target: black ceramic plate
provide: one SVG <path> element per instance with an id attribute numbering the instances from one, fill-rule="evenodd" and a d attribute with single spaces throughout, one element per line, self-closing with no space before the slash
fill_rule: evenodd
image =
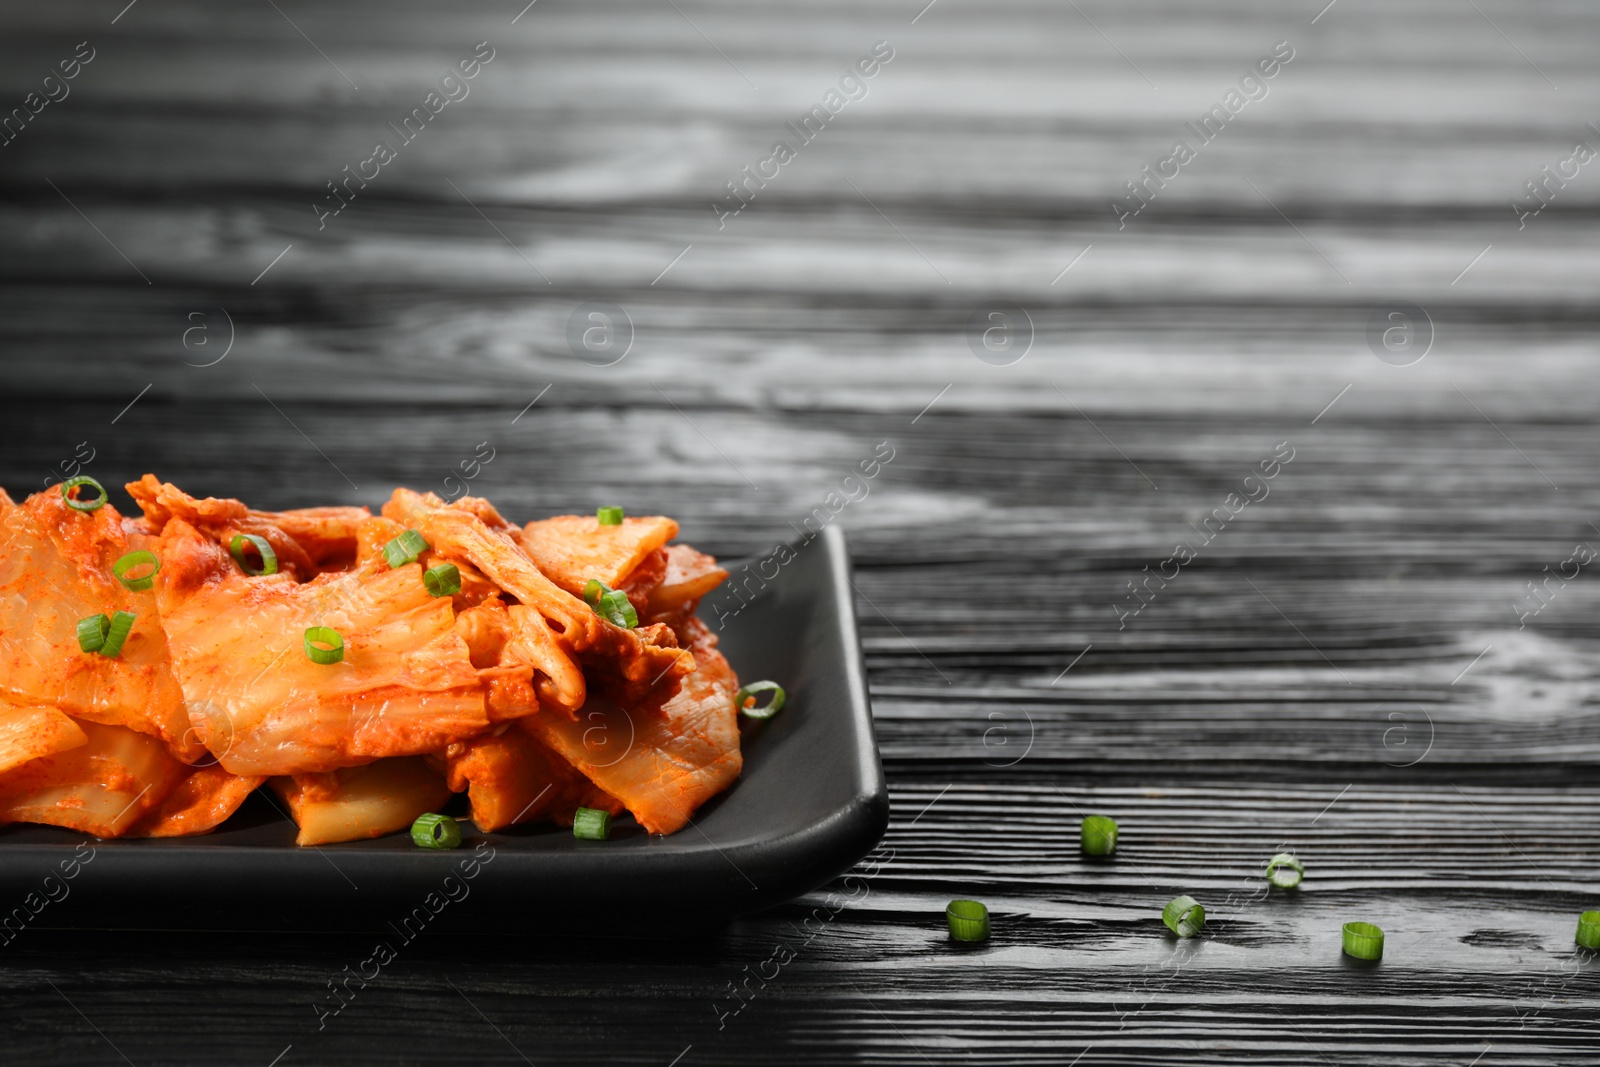
<path id="1" fill-rule="evenodd" d="M 876 844 L 888 823 L 888 797 L 876 748 L 853 612 L 848 560 L 842 533 L 831 527 L 802 548 L 758 591 L 758 568 L 732 569 L 756 594 L 745 604 L 726 587 L 702 604 L 702 615 L 721 638 L 721 647 L 742 679 L 775 678 L 787 688 L 788 706 L 768 722 L 744 724 L 744 772 L 733 787 L 698 811 L 691 825 L 668 837 L 649 835 L 627 816 L 615 821 L 608 842 L 581 841 L 559 827 L 532 827 L 482 834 L 465 822 L 466 842 L 456 851 L 419 850 L 406 835 L 315 848 L 296 847 L 294 827 L 259 793 L 217 832 L 201 837 L 100 842 L 57 828 L 17 825 L 0 830 L 0 909 L 18 905 L 39 926 L 318 929 L 401 928 L 565 931 L 562 918 L 581 900 L 591 933 L 608 927 L 662 930 L 723 920 L 808 892 L 851 866 Z"/>

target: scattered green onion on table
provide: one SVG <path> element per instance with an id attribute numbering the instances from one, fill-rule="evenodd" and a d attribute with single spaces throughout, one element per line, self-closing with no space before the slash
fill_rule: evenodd
<path id="1" fill-rule="evenodd" d="M 1105 856 L 1113 854 L 1117 848 L 1119 827 L 1115 820 L 1107 816 L 1091 815 L 1083 818 L 1080 829 L 1080 842 L 1082 851 L 1087 855 L 1096 856 Z"/>
<path id="2" fill-rule="evenodd" d="M 1266 863 L 1265 876 L 1273 886 L 1286 889 L 1298 887 L 1304 876 L 1304 865 L 1293 853 L 1284 852 L 1274 856 Z"/>
<path id="3" fill-rule="evenodd" d="M 1600 950 L 1600 910 L 1583 912 L 1580 916 L 1575 939 L 1575 943 L 1582 947 L 1593 950 Z"/>
<path id="4" fill-rule="evenodd" d="M 946 910 L 947 925 L 951 939 L 966 942 L 977 942 L 987 940 L 990 932 L 990 921 L 987 907 L 981 902 L 963 899 L 949 901 Z"/>
<path id="5" fill-rule="evenodd" d="M 1165 925 L 1180 939 L 1195 936 L 1203 927 L 1205 920 L 1205 909 L 1193 898 L 1183 894 L 1169 902 L 1163 909 L 1162 918 Z"/>
<path id="6" fill-rule="evenodd" d="M 1384 933 L 1381 928 L 1373 924 L 1362 922 L 1349 922 L 1344 924 L 1342 932 L 1342 951 L 1353 958 L 1371 961 L 1380 959 L 1383 953 Z"/>

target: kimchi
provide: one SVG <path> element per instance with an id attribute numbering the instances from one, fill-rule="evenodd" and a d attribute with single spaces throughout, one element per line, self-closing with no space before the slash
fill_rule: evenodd
<path id="1" fill-rule="evenodd" d="M 235 499 L 197 498 L 149 474 L 126 487 L 141 514 L 122 516 L 94 480 L 81 477 L 16 503 L 0 491 L 0 821 L 50 824 L 107 838 L 184 836 L 212 832 L 257 792 L 295 822 L 302 846 L 354 840 L 405 830 L 424 815 L 454 807 L 484 832 L 537 821 L 572 826 L 579 813 L 630 814 L 648 833 L 674 833 L 741 774 L 741 684 L 694 609 L 728 575 L 713 558 L 675 541 L 679 525 L 664 516 L 623 517 L 619 508 L 513 524 L 485 500 L 396 490 L 378 514 L 355 506 L 262 511 Z"/>

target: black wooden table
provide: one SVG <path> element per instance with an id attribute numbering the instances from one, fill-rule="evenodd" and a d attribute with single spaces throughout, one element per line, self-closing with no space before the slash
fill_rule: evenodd
<path id="1" fill-rule="evenodd" d="M 471 486 L 517 519 L 614 503 L 679 516 L 686 540 L 727 557 L 764 553 L 820 509 L 850 535 L 877 728 L 895 807 L 883 854 L 832 919 L 807 925 L 827 891 L 690 940 L 422 938 L 320 1032 L 314 1007 L 372 937 L 94 931 L 70 901 L 0 948 L 0 1044 L 6 1064 L 631 1063 L 1578 1064 L 1600 1057 L 1600 963 L 1574 950 L 1577 914 L 1600 905 L 1600 718 L 1596 328 L 1600 172 L 1576 146 L 1600 150 L 1600 11 L 1573 2 L 975 3 L 970 0 L 757 4 L 700 0 L 439 4 L 75 0 L 5 7 L 0 51 L 0 207 L 1 483 L 24 494 L 75 463 L 109 484 L 152 471 L 197 493 L 238 494 L 263 507 L 379 502 L 396 483 L 432 489 L 486 441 L 495 455 Z M 987 901 L 995 932 L 977 951 L 947 941 L 941 909 L 957 895 Z M 1085 811 L 1116 815 L 1123 839 L 1114 862 L 1085 862 L 1075 841 Z M 1340 957 L 1342 922 L 1383 925 L 1388 951 L 1375 969 Z M 1158 914 L 1180 892 L 1210 907 L 1203 937 L 1175 942 Z M 1283 847 L 1302 856 L 1309 876 L 1297 893 L 1264 893 L 1260 864 Z M 894 457 L 865 488 L 843 479 L 883 441 Z"/>

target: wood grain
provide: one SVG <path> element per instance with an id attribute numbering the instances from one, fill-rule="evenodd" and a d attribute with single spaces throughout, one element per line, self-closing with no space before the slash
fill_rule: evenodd
<path id="1" fill-rule="evenodd" d="M 474 487 L 519 519 L 613 503 L 679 517 L 685 539 L 728 558 L 761 553 L 790 535 L 880 440 L 896 450 L 865 498 L 844 505 L 877 728 L 895 805 L 882 868 L 710 935 L 679 939 L 422 937 L 319 1031 L 330 982 L 370 953 L 373 934 L 275 936 L 86 930 L 70 899 L 1 947 L 5 1060 L 24 1064 L 613 1063 L 1575 1064 L 1600 1055 L 1600 966 L 1571 943 L 1578 912 L 1600 906 L 1600 590 L 1587 572 L 1528 591 L 1599 535 L 1595 366 L 1600 174 L 1587 166 L 1521 226 L 1510 201 L 1594 132 L 1596 12 L 1572 3 L 1003 3 L 560 3 L 239 6 L 71 1 L 0 16 L 0 101 L 18 101 L 85 37 L 98 51 L 72 88 L 0 151 L 0 485 L 26 493 L 88 441 L 93 476 L 117 483 L 151 470 L 198 493 L 242 494 L 260 507 L 379 502 L 396 483 L 431 488 L 482 440 L 497 450 Z M 497 55 L 456 102 L 321 231 L 310 205 L 480 39 Z M 1110 201 L 1280 39 L 1296 57 L 1143 211 L 1119 229 Z M 719 228 L 710 202 L 879 39 L 896 57 L 743 211 Z M 1425 307 L 1436 333 L 1426 358 L 1402 368 L 1376 360 L 1365 337 L 1374 310 L 1400 300 Z M 635 345 L 614 367 L 582 363 L 565 341 L 568 317 L 591 299 L 626 309 Z M 1027 310 L 1033 347 L 1010 367 L 981 363 L 968 345 L 974 315 L 1001 304 Z M 1206 539 L 1197 529 L 1281 441 L 1295 450 L 1266 495 Z M 953 896 L 983 898 L 995 916 L 991 942 L 966 952 L 946 939 L 940 912 Z M 1122 848 L 1108 863 L 1080 857 L 1076 822 L 1091 810 L 1119 818 Z M 1389 946 L 1377 968 L 1340 957 L 1339 925 L 1355 918 L 1382 924 Z M 1204 936 L 1179 944 L 1159 924 L 1161 904 L 1186 891 L 1210 909 Z M 1259 865 L 1286 846 L 1308 865 L 1299 891 L 1265 895 Z M 1199 550 L 1175 576 L 1128 594 L 1185 541 Z"/>

